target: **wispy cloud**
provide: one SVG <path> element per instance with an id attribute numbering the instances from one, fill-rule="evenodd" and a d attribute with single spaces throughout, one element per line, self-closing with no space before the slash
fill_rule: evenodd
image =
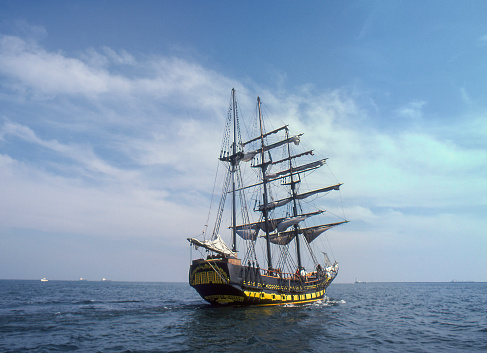
<path id="1" fill-rule="evenodd" d="M 112 166 L 106 161 L 96 156 L 90 145 L 70 145 L 61 143 L 56 140 L 44 140 L 38 137 L 33 130 L 26 126 L 10 122 L 6 122 L 0 130 L 0 139 L 4 140 L 7 138 L 16 137 L 33 145 L 30 148 L 35 149 L 43 148 L 56 153 L 58 158 L 68 159 L 78 167 L 77 172 L 85 174 L 94 173 L 106 177 L 111 177 L 122 174 L 120 170 Z"/>
<path id="2" fill-rule="evenodd" d="M 422 101 L 413 101 L 404 106 L 396 110 L 397 114 L 405 118 L 412 119 L 418 119 L 422 117 L 423 115 L 423 108 L 426 104 L 426 102 Z"/>
<path id="3" fill-rule="evenodd" d="M 3 35 L 0 39 L 0 67 L 3 75 L 11 77 L 38 93 L 46 95 L 59 94 L 80 94 L 90 97 L 112 90 L 127 91 L 127 80 L 118 76 L 108 74 L 105 70 L 90 67 L 78 59 L 66 57 L 61 53 L 48 52 L 34 43 L 29 43 L 17 37 Z"/>
<path id="4" fill-rule="evenodd" d="M 109 99 L 108 95 L 116 99 L 131 99 L 145 97 L 161 99 L 161 103 L 177 105 L 182 103 L 181 99 L 187 99 L 185 102 L 189 108 L 201 107 L 208 109 L 221 100 L 216 100 L 215 89 L 219 92 L 221 85 L 230 86 L 232 81 L 196 64 L 177 58 L 149 57 L 138 61 L 126 51 L 117 52 L 105 46 L 100 52 L 90 48 L 78 58 L 68 56 L 61 52 L 48 52 L 35 41 L 28 41 L 18 37 L 2 35 L 0 39 L 0 72 L 3 76 L 8 77 L 16 84 L 32 90 L 31 93 L 51 97 L 59 95 L 84 96 L 90 99 L 100 98 Z"/>
<path id="5" fill-rule="evenodd" d="M 460 90 L 460 95 L 462 100 L 466 105 L 470 106 L 473 104 L 473 100 L 472 99 L 468 93 L 466 89 L 467 88 L 461 87 Z"/>

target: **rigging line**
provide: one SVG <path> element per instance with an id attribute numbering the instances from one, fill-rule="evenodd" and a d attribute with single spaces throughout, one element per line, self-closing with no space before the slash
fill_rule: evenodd
<path id="1" fill-rule="evenodd" d="M 326 164 L 328 169 L 331 175 L 335 178 L 336 182 L 340 183 L 340 182 L 336 176 L 335 176 L 330 167 L 327 162 Z"/>
<path id="2" fill-rule="evenodd" d="M 313 263 L 314 268 L 316 265 L 317 267 L 318 262 L 315 255 L 310 243 L 307 241 L 306 237 L 303 237 L 307 246 L 309 252 L 311 256 Z"/>
<path id="3" fill-rule="evenodd" d="M 333 250 L 329 241 L 328 236 L 325 236 L 326 240 L 328 244 L 328 248 L 329 248 L 332 254 L 333 259 L 335 259 L 335 254 L 334 256 Z"/>
<path id="4" fill-rule="evenodd" d="M 289 248 L 290 244 L 288 244 L 284 246 L 281 246 L 282 250 L 284 264 L 283 262 L 283 272 L 292 273 L 296 270 L 294 269 L 298 267 L 294 259 L 289 250 Z"/>
<path id="5" fill-rule="evenodd" d="M 275 114 L 265 102 L 261 101 L 261 108 L 263 115 L 270 117 L 272 117 L 267 119 L 267 121 L 270 123 L 275 123 L 277 121 L 280 126 L 285 125 L 287 126 L 288 124 L 281 120 L 277 114 Z M 275 121 L 272 120 L 274 119 Z"/>
<path id="6" fill-rule="evenodd" d="M 337 217 L 338 218 L 342 219 L 342 220 L 346 221 L 346 218 L 341 218 L 343 217 L 339 216 L 336 214 L 328 210 L 326 210 L 328 214 L 330 214 Z"/>
<path id="7" fill-rule="evenodd" d="M 327 253 L 322 250 L 329 250 L 331 253 L 333 260 L 335 261 L 336 258 L 335 257 L 333 250 L 329 241 L 328 235 L 327 234 L 317 238 L 316 241 L 319 241 L 321 245 L 321 247 L 316 246 L 316 248 L 321 249 L 321 252 Z M 325 240 L 327 245 L 328 243 L 328 246 L 325 246 Z"/>
<path id="8" fill-rule="evenodd" d="M 224 209 L 224 206 L 230 181 L 230 174 L 229 170 L 227 170 L 223 187 L 222 194 L 220 201 L 219 207 L 217 213 L 216 221 L 214 227 L 212 235 L 212 239 L 216 238 L 216 236 L 219 231 L 221 223 L 221 221 Z"/>
<path id="9" fill-rule="evenodd" d="M 243 220 L 244 224 L 246 224 L 250 223 L 246 198 L 246 196 L 242 189 L 239 193 L 240 206 Z M 252 240 L 250 246 L 247 246 L 248 242 L 246 242 L 246 253 L 244 258 L 244 262 L 245 264 L 245 260 L 250 259 L 256 258 L 255 252 L 254 243 Z M 241 169 L 239 168 L 237 172 L 237 183 L 240 187 L 241 186 L 243 182 L 242 173 Z"/>
<path id="10" fill-rule="evenodd" d="M 243 261 L 244 265 L 247 261 L 253 260 L 256 260 L 255 251 L 255 242 L 251 241 L 250 244 L 251 245 L 247 247 L 246 253 L 244 258 Z"/>
<path id="11" fill-rule="evenodd" d="M 209 220 L 212 208 L 214 196 L 215 196 L 215 191 L 218 174 L 220 163 L 217 163 L 217 169 L 215 175 L 214 183 L 212 191 L 212 197 L 211 195 L 210 205 L 209 209 L 205 226 L 204 225 L 205 230 L 203 231 L 203 235 L 204 235 L 203 239 L 206 240 L 206 234 L 208 227 Z"/>
<path id="12" fill-rule="evenodd" d="M 243 91 L 241 91 L 238 89 L 234 88 L 235 92 L 238 93 L 238 96 L 244 96 L 248 98 L 249 100 L 253 100 L 254 99 L 254 95 L 252 95 Z"/>
<path id="13" fill-rule="evenodd" d="M 210 265 L 210 266 L 217 274 L 222 280 L 223 282 L 228 284 L 230 282 L 226 280 L 215 268 L 211 263 L 211 262 L 207 260 L 203 260 Z"/>
<path id="14" fill-rule="evenodd" d="M 348 217 L 346 217 L 345 210 L 343 205 L 343 201 L 341 193 L 341 192 L 339 189 L 340 201 L 342 210 L 345 221 Z"/>

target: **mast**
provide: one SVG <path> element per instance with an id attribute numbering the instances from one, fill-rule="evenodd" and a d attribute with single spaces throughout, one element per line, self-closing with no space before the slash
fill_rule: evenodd
<path id="1" fill-rule="evenodd" d="M 296 181 L 295 183 L 294 178 L 292 171 L 293 169 L 291 157 L 289 160 L 289 168 L 291 172 L 290 175 L 290 183 L 292 195 L 293 205 L 293 215 L 295 218 L 298 214 L 297 205 Z M 298 229 L 298 224 L 294 224 L 294 228 L 296 247 L 298 267 L 299 271 L 302 267 L 300 245 Z M 288 143 L 287 148 L 289 158 L 291 155 L 290 146 Z M 286 128 L 286 138 L 289 138 L 289 132 Z"/>
<path id="2" fill-rule="evenodd" d="M 268 199 L 267 194 L 267 184 L 266 175 L 267 163 L 265 163 L 265 155 L 264 134 L 262 117 L 261 108 L 261 104 L 260 97 L 257 97 L 258 107 L 259 120 L 261 136 L 261 166 L 263 182 L 263 202 L 264 208 L 263 212 L 264 216 L 266 239 L 266 244 L 268 264 L 268 269 L 272 269 L 271 246 L 269 230 L 268 223 L 268 214 L 267 203 Z"/>
<path id="3" fill-rule="evenodd" d="M 233 157 L 231 160 L 232 187 L 232 251 L 236 253 L 237 252 L 236 239 L 236 229 L 237 225 L 236 214 L 236 196 L 235 175 L 237 164 L 237 132 L 236 109 L 235 94 L 235 90 L 236 89 L 232 88 L 232 99 L 233 121 L 233 149 L 232 153 Z"/>

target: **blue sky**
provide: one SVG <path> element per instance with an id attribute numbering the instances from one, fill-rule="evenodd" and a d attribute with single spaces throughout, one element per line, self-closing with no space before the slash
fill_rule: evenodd
<path id="1" fill-rule="evenodd" d="M 328 164 L 343 185 L 341 195 L 349 224 L 326 234 L 341 268 L 337 282 L 351 282 L 357 277 L 365 281 L 436 281 L 465 280 L 486 281 L 487 211 L 487 4 L 483 1 L 310 1 L 306 2 L 142 1 L 1 1 L 0 6 L 0 278 L 102 279 L 141 281 L 186 281 L 189 262 L 188 236 L 199 234 L 205 222 L 231 87 L 237 88 L 242 111 L 251 116 L 258 94 L 275 114 L 293 122 L 322 154 L 330 158 Z"/>

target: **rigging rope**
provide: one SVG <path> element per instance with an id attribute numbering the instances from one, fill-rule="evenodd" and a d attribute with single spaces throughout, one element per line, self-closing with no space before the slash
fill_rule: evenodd
<path id="1" fill-rule="evenodd" d="M 212 235 L 212 239 L 215 239 L 219 231 L 220 226 L 224 208 L 225 200 L 226 200 L 227 192 L 230 183 L 231 175 L 231 174 L 229 170 L 227 170 L 225 181 L 223 186 L 222 195 L 220 201 L 219 208 L 217 213 L 217 217 Z"/>
<path id="2" fill-rule="evenodd" d="M 215 176 L 212 192 L 211 200 L 210 201 L 210 205 L 206 221 L 204 228 L 203 234 L 204 236 L 204 240 L 206 240 L 206 234 L 208 227 L 209 220 L 213 203 L 213 201 L 215 194 L 216 183 L 218 178 L 218 174 L 219 168 L 220 163 L 217 163 L 217 170 Z"/>

